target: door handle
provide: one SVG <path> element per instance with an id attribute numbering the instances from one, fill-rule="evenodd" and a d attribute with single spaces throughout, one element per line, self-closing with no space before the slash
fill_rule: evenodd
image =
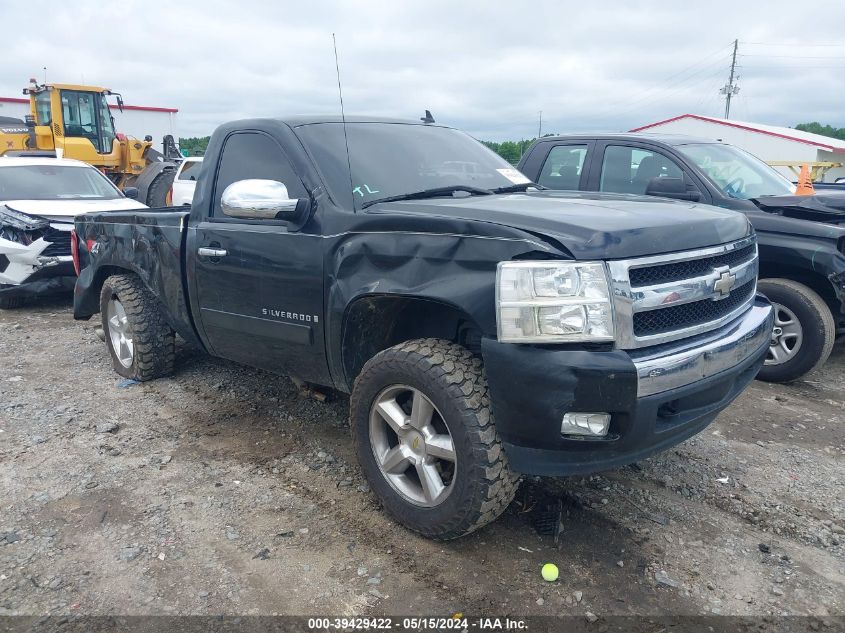
<path id="1" fill-rule="evenodd" d="M 216 258 L 223 257 L 227 255 L 227 250 L 218 248 L 200 247 L 197 252 L 199 256 L 204 257 Z"/>

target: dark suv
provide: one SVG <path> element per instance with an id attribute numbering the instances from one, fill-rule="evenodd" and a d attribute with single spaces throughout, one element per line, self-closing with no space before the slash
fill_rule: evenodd
<path id="1" fill-rule="evenodd" d="M 677 135 L 633 134 L 550 136 L 535 141 L 520 161 L 519 169 L 529 178 L 550 189 L 608 192 L 658 196 L 718 206 L 746 213 L 758 236 L 760 263 L 760 291 L 767 295 L 777 308 L 769 355 L 758 378 L 778 382 L 792 381 L 805 376 L 823 364 L 831 352 L 835 336 L 845 328 L 845 195 L 825 190 L 814 196 L 794 196 L 794 186 L 768 165 L 739 148 L 722 142 Z"/>

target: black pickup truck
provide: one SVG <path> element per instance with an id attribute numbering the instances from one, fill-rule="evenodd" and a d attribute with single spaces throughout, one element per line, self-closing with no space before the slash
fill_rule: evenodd
<path id="1" fill-rule="evenodd" d="M 364 472 L 384 507 L 405 526 L 431 537 L 446 539 L 464 535 L 497 517 L 513 498 L 520 473 L 559 475 L 595 472 L 639 460 L 699 432 L 752 381 L 766 356 L 772 324 L 772 306 L 756 292 L 758 262 L 755 236 L 744 215 L 703 205 L 609 194 L 566 194 L 534 190 L 524 176 L 466 134 L 441 125 L 367 119 L 303 118 L 247 120 L 223 125 L 212 136 L 191 207 L 92 214 L 76 218 L 76 258 L 81 268 L 75 290 L 74 317 L 85 320 L 100 312 L 114 369 L 123 376 L 146 381 L 173 371 L 175 334 L 214 355 L 350 393 L 351 434 Z"/>
<path id="2" fill-rule="evenodd" d="M 550 189 L 627 193 L 701 202 L 745 213 L 753 225 L 759 241 L 760 271 L 759 289 L 775 306 L 775 321 L 769 354 L 758 378 L 775 382 L 791 382 L 809 374 L 827 361 L 837 335 L 845 330 L 845 193 L 838 184 L 822 189 L 814 196 L 794 196 L 795 186 L 766 164 L 737 147 L 722 142 L 670 134 L 627 133 L 623 134 L 557 136 L 543 137 L 530 146 L 518 165 L 525 175 Z"/>

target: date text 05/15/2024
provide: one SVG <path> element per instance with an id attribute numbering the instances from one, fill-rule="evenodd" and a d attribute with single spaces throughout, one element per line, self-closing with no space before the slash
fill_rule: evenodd
<path id="1" fill-rule="evenodd" d="M 471 630 L 510 631 L 527 630 L 528 626 L 526 621 L 522 619 L 503 618 L 491 617 L 467 618 L 460 614 L 449 617 L 405 617 L 401 619 L 391 617 L 309 618 L 308 623 L 308 630 L 361 630 L 440 631 L 444 630 L 465 631 Z"/>

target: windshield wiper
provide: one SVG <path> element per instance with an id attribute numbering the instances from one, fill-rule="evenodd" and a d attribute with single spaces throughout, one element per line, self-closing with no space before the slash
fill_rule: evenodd
<path id="1" fill-rule="evenodd" d="M 528 183 L 523 183 L 500 187 L 492 189 L 491 191 L 496 194 L 501 194 L 525 191 L 529 188 L 535 188 L 539 190 L 544 190 L 548 188 L 533 182 L 526 182 Z"/>
<path id="2" fill-rule="evenodd" d="M 396 195 L 365 202 L 360 206 L 363 209 L 378 203 L 419 199 L 447 196 L 457 192 L 465 192 L 474 195 L 489 195 L 493 193 L 491 190 L 465 185 L 454 185 L 452 186 L 433 188 L 411 193 Z"/>

